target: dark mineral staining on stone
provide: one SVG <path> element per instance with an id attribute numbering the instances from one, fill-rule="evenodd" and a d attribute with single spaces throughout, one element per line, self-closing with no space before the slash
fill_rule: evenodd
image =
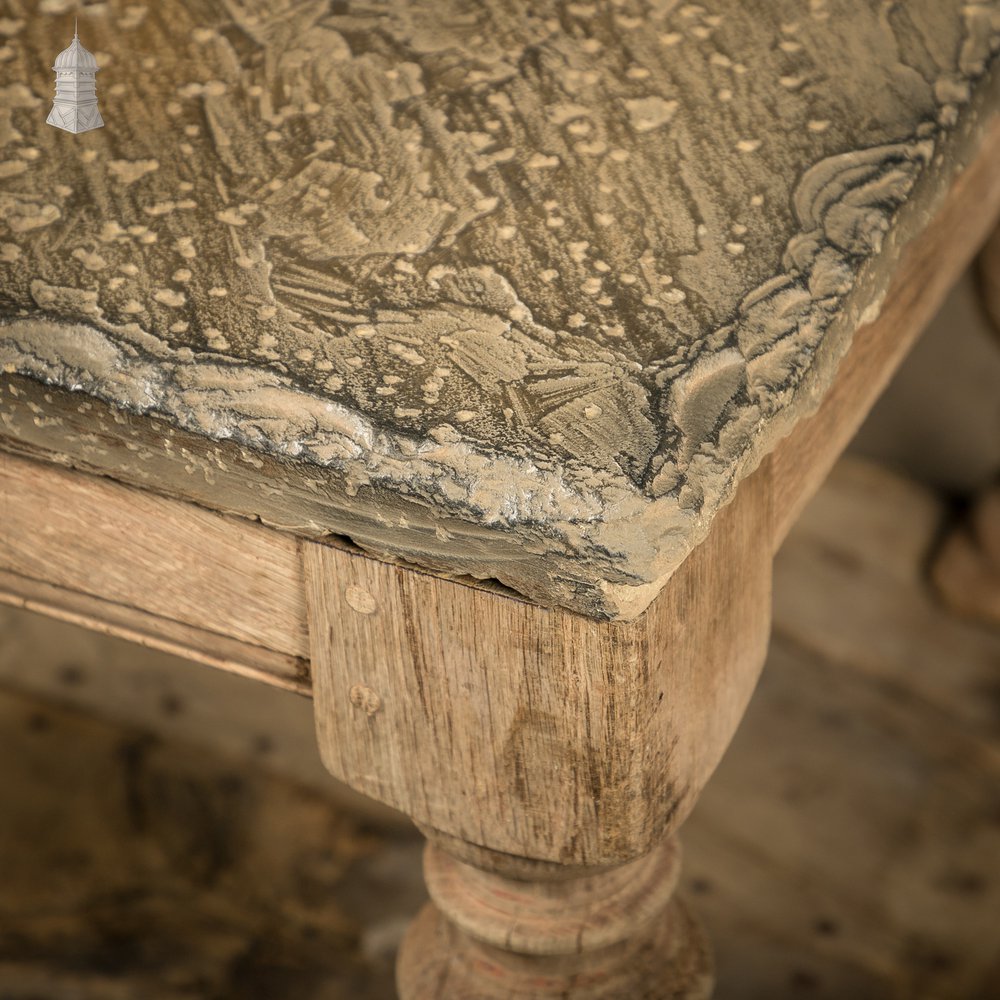
<path id="1" fill-rule="evenodd" d="M 782 431 L 782 420 L 829 384 L 856 325 L 877 315 L 897 250 L 893 237 L 923 175 L 936 170 L 945 186 L 962 151 L 951 150 L 1000 39 L 996 2 L 913 0 L 889 18 L 874 1 L 652 4 L 638 17 L 595 3 L 568 17 L 556 0 L 381 0 L 375 4 L 165 3 L 160 17 L 134 18 L 127 0 L 110 0 L 87 26 L 122 87 L 109 89 L 108 120 L 149 119 L 144 129 L 109 129 L 71 146 L 43 121 L 53 20 L 43 15 L 17 23 L 0 75 L 0 288 L 0 367 L 143 415 L 155 414 L 192 434 L 278 459 L 327 504 L 322 517 L 291 519 L 296 526 L 365 540 L 366 548 L 441 570 L 497 579 L 530 599 L 604 617 L 635 618 L 708 529 L 712 516 Z M 128 456 L 133 479 L 157 486 L 141 450 Z M 268 518 L 267 494 L 239 513 Z M 158 53 L 140 67 L 133 53 Z"/>

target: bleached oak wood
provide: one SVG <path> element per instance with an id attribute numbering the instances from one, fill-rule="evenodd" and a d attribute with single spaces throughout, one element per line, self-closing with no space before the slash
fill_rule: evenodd
<path id="1" fill-rule="evenodd" d="M 693 553 L 647 613 L 632 623 L 608 623 L 487 593 L 330 546 L 305 542 L 303 552 L 309 608 L 315 706 L 321 753 L 333 775 L 439 831 L 489 849 L 540 860 L 589 866 L 625 862 L 647 851 L 681 823 L 722 754 L 744 710 L 766 651 L 770 612 L 770 487 L 765 469 L 744 483 L 736 500 L 720 513 L 709 539 Z"/>
<path id="2" fill-rule="evenodd" d="M 993 877 L 1000 848 L 995 802 L 1000 773 L 994 702 L 1000 631 L 967 624 L 930 602 L 921 573 L 945 510 L 937 496 L 885 473 L 865 475 L 841 463 L 776 558 L 774 636 L 762 680 L 729 751 L 684 828 L 683 879 L 713 939 L 720 999 L 788 998 L 794 978 L 808 997 L 992 997 L 997 994 L 995 914 L 1000 911 L 1000 883 Z M 252 964 L 258 980 L 274 969 L 288 996 L 325 987 L 338 997 L 348 976 L 351 1000 L 387 1000 L 394 995 L 385 957 L 398 925 L 424 904 L 418 851 L 408 839 L 384 839 L 367 823 L 354 839 L 349 808 L 323 794 L 321 779 L 303 754 L 285 770 L 292 783 L 268 784 L 281 750 L 312 726 L 308 702 L 253 689 L 106 641 L 0 611 L 0 672 L 5 688 L 19 667 L 33 694 L 27 701 L 0 690 L 0 785 L 4 790 L 0 855 L 9 860 L 3 887 L 5 910 L 25 945 L 0 960 L 0 980 L 8 990 L 58 1000 L 79 998 L 82 978 L 100 1000 L 114 988 L 152 998 L 182 960 L 218 985 L 219 996 L 245 996 L 245 964 L 231 961 L 261 939 L 261 920 L 267 920 L 267 940 L 288 940 L 296 956 L 294 970 L 273 947 Z M 124 959 L 105 991 L 107 948 L 94 948 L 93 898 L 128 882 L 105 907 L 100 926 L 139 926 L 144 940 L 176 940 L 152 969 L 145 951 Z M 158 733 L 163 743 L 143 757 L 138 776 L 148 822 L 138 834 L 129 818 L 136 778 L 129 718 Z M 123 730 L 94 723 L 103 693 L 120 694 L 127 674 L 151 701 L 147 712 L 121 702 Z M 221 835 L 231 847 L 222 881 L 191 860 L 212 852 Z M 172 916 L 152 926 L 148 907 L 150 888 Z M 328 914 L 330 933 L 304 939 L 299 930 Z M 329 891 L 331 871 L 347 874 L 347 899 Z M 184 700 L 181 714 L 159 710 L 164 690 Z M 274 749 L 263 757 L 251 748 L 260 732 L 274 736 Z M 67 662 L 83 671 L 72 686 L 59 679 Z M 54 711 L 51 702 L 69 698 L 83 714 Z M 50 728 L 34 733 L 24 721 L 44 713 Z M 219 898 L 233 898 L 228 911 L 240 930 L 219 913 Z M 289 884 L 310 889 L 307 908 Z M 239 793 L 233 786 L 234 759 L 241 760 Z M 303 782 L 322 797 L 301 800 Z M 138 835 L 158 848 L 136 851 Z M 164 784 L 185 794 L 163 796 Z M 193 847 L 162 852 L 163 844 Z M 247 890 L 260 905 L 246 906 Z"/>
<path id="3" fill-rule="evenodd" d="M 712 986 L 711 964 L 703 932 L 673 895 L 680 873 L 680 855 L 675 841 L 669 838 L 646 856 L 614 870 L 569 877 L 550 866 L 536 864 L 534 872 L 518 859 L 511 859 L 504 875 L 504 857 L 496 856 L 488 872 L 458 860 L 434 844 L 433 837 L 425 852 L 425 879 L 433 902 L 426 906 L 410 928 L 402 944 L 397 975 L 401 1000 L 435 1000 L 442 997 L 475 997 L 479 1000 L 554 1000 L 571 995 L 575 1000 L 604 1000 L 613 996 L 633 1000 L 707 1000 Z"/>
<path id="4" fill-rule="evenodd" d="M 145 610 L 123 605 L 0 569 L 0 604 L 19 608 L 168 653 L 304 694 L 311 691 L 308 661 L 285 653 L 280 653 L 207 630 L 184 624 Z"/>
<path id="5" fill-rule="evenodd" d="M 670 865 L 652 914 L 640 904 L 657 864 L 635 859 L 674 857 L 669 839 L 683 821 L 734 734 L 766 654 L 770 615 L 770 482 L 766 465 L 743 483 L 735 501 L 719 514 L 710 534 L 636 623 L 607 623 L 468 588 L 331 546 L 304 542 L 317 728 L 321 753 L 330 772 L 353 787 L 406 812 L 429 831 L 431 895 L 444 912 L 432 907 L 417 920 L 400 961 L 400 993 L 408 1000 L 453 996 L 502 997 L 704 997 L 711 978 L 703 941 L 678 903 L 670 903 Z M 487 885 L 510 906 L 505 917 L 486 905 L 478 916 L 463 909 L 463 893 Z M 611 933 L 611 911 L 599 917 L 589 911 L 615 887 L 627 895 L 627 915 Z M 547 933 L 527 933 L 529 928 L 548 921 Z M 555 890 L 531 888 L 554 878 Z"/>
<path id="6" fill-rule="evenodd" d="M 0 570 L 108 602 L 111 620 L 120 608 L 135 608 L 158 617 L 294 657 L 308 657 L 305 601 L 297 539 L 241 519 L 229 518 L 188 503 L 177 502 L 106 480 L 0 452 Z"/>

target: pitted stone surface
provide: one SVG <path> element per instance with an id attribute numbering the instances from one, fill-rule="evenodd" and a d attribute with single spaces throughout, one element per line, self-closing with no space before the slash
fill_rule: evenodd
<path id="1" fill-rule="evenodd" d="M 956 169 L 946 152 L 968 117 L 1000 40 L 1000 3 L 957 0 L 777 0 L 770 2 L 419 0 L 102 4 L 87 15 L 86 34 L 102 69 L 102 102 L 114 127 L 75 138 L 44 127 L 52 41 L 65 29 L 64 5 L 8 2 L 0 8 L 0 363 L 10 376 L 0 412 L 2 433 L 126 479 L 184 495 L 185 485 L 164 474 L 162 426 L 134 416 L 161 416 L 210 465 L 267 462 L 271 477 L 248 505 L 202 487 L 192 498 L 310 533 L 345 533 L 369 549 L 446 571 L 496 578 L 536 600 L 611 618 L 637 615 L 700 538 L 739 480 L 827 386 L 856 326 L 876 315 L 901 243 L 903 209 L 917 216 Z M 17 376 L 84 394 L 121 412 L 102 456 L 84 448 L 62 395 L 33 401 L 57 427 L 46 438 L 27 412 Z M 323 496 L 308 511 L 274 497 L 296 489 Z"/>

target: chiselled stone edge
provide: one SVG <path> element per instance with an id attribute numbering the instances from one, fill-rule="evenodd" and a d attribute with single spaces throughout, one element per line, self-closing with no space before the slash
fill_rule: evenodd
<path id="1" fill-rule="evenodd" d="M 684 467 L 666 464 L 647 491 L 616 478 L 574 468 L 544 470 L 528 459 L 483 454 L 455 433 L 419 441 L 385 432 L 345 406 L 301 391 L 279 374 L 213 355 L 176 351 L 152 335 L 103 324 L 68 324 L 40 317 L 8 320 L 0 329 L 0 363 L 4 370 L 98 398 L 134 414 L 159 414 L 190 433 L 262 451 L 330 477 L 332 498 L 338 489 L 352 495 L 377 486 L 382 494 L 402 489 L 401 509 L 423 508 L 455 537 L 454 555 L 430 559 L 398 532 L 379 554 L 480 577 L 494 577 L 537 603 L 563 606 L 593 617 L 628 620 L 639 616 L 691 550 L 707 535 L 715 513 L 731 499 L 737 485 L 792 426 L 818 406 L 857 327 L 875 318 L 905 244 L 922 230 L 981 133 L 984 109 L 996 106 L 994 73 L 989 75 L 953 128 L 927 124 L 911 142 L 832 157 L 805 173 L 794 196 L 803 231 L 789 243 L 783 272 L 746 296 L 719 353 L 737 351 L 736 363 L 745 365 L 752 405 L 725 410 L 712 437 L 693 449 Z M 526 557 L 493 563 L 487 555 L 462 551 L 462 525 L 526 539 Z M 873 192 L 864 224 L 829 234 L 828 220 L 849 193 L 856 204 L 859 185 L 837 181 L 860 170 Z M 280 417 L 285 433 L 276 441 L 267 430 Z M 266 509 L 240 512 L 268 520 Z M 287 435 L 288 419 L 295 420 L 298 433 Z"/>

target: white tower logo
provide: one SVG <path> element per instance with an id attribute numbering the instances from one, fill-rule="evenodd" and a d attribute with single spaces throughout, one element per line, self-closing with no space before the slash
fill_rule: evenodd
<path id="1" fill-rule="evenodd" d="M 93 54 L 81 45 L 76 28 L 71 45 L 56 57 L 53 69 L 56 75 L 56 93 L 54 102 L 46 123 L 73 133 L 80 133 L 101 127 L 105 124 L 97 106 L 96 83 L 97 62 Z"/>

